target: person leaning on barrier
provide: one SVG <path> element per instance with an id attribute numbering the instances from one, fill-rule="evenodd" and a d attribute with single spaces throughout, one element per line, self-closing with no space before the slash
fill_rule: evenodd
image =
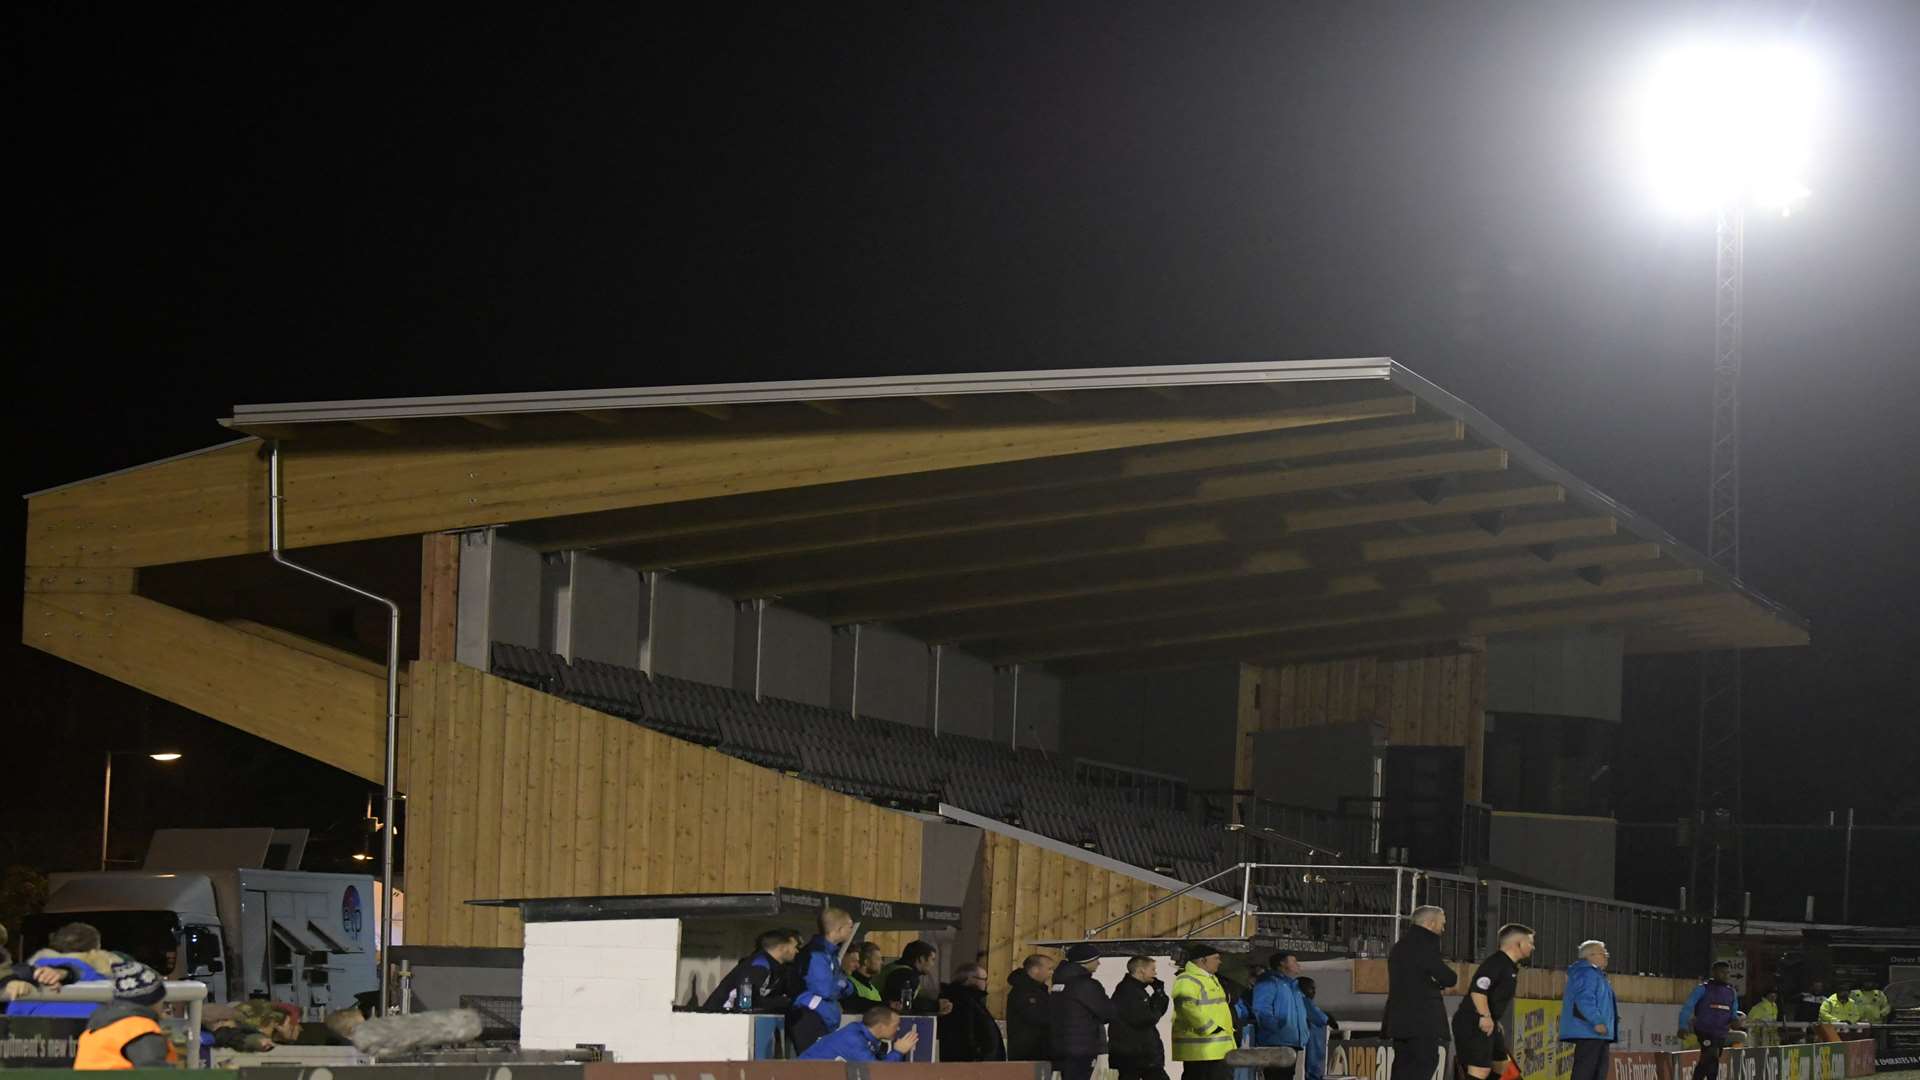
<path id="1" fill-rule="evenodd" d="M 1768 989 L 1746 1014 L 1750 1024 L 1763 1023 L 1778 1023 L 1780 1019 L 1778 1000 L 1779 995 L 1777 989 Z"/>
<path id="2" fill-rule="evenodd" d="M 1606 973 L 1611 957 L 1605 942 L 1590 940 L 1580 944 L 1577 959 L 1568 969 L 1560 1021 L 1559 1040 L 1573 1046 L 1572 1080 L 1607 1080 L 1611 1045 L 1619 1040 L 1619 1011 L 1616 996 Z"/>
<path id="3" fill-rule="evenodd" d="M 878 984 L 883 1002 L 902 1013 L 911 1015 L 946 1014 L 951 1010 L 951 1003 L 943 1004 L 939 998 L 925 992 L 926 979 L 938 969 L 938 949 L 928 942 L 917 940 L 907 943 L 899 960 L 883 969 Z"/>
<path id="4" fill-rule="evenodd" d="M 710 1012 L 783 1012 L 792 1004 L 785 982 L 787 966 L 795 960 L 800 948 L 799 934 L 794 930 L 777 929 L 761 933 L 757 939 L 755 952 L 741 959 L 719 983 L 703 1004 L 704 1010 Z"/>
<path id="5" fill-rule="evenodd" d="M 167 991 L 158 973 L 137 961 L 125 960 L 110 967 L 113 1001 L 97 1007 L 79 1038 L 73 1069 L 87 1071 L 174 1067 L 179 1064 L 179 1055 L 158 1021 L 158 1015 L 152 1007 L 163 1000 Z"/>
<path id="6" fill-rule="evenodd" d="M 1389 991 L 1381 1033 L 1391 1040 L 1393 1051 L 1391 1080 L 1430 1080 L 1438 1066 L 1442 1044 L 1449 1036 L 1449 1025 L 1442 993 L 1456 984 L 1459 975 L 1442 957 L 1439 936 L 1447 924 L 1444 910 L 1431 905 L 1414 909 L 1409 924 L 1389 953 Z"/>
<path id="7" fill-rule="evenodd" d="M 1728 980 L 1732 965 L 1723 960 L 1712 964 L 1709 978 L 1694 989 L 1680 1009 L 1678 1023 L 1680 1034 L 1693 1034 L 1699 1042 L 1699 1058 L 1692 1075 L 1692 1080 L 1717 1080 L 1720 1054 L 1741 1018 L 1737 992 Z"/>
<path id="8" fill-rule="evenodd" d="M 884 1003 L 878 981 L 883 968 L 881 947 L 873 941 L 865 941 L 849 947 L 843 958 L 842 970 L 851 985 L 851 992 L 842 999 L 843 1009 L 863 1011 L 873 1005 Z"/>
<path id="9" fill-rule="evenodd" d="M 918 1042 L 918 1031 L 911 1031 L 895 1040 L 901 1025 L 901 1018 L 898 1012 L 884 1004 L 867 1009 L 859 1022 L 848 1025 L 815 1041 L 804 1051 L 797 1055 L 798 1060 L 861 1062 L 900 1062 L 912 1053 Z"/>
<path id="10" fill-rule="evenodd" d="M 27 961 L 34 984 L 42 988 L 52 988 L 78 982 L 101 982 L 107 980 L 113 966 L 127 958 L 102 948 L 101 933 L 90 924 L 75 922 L 61 926 L 50 935 L 47 947 L 34 953 Z M 24 1001 L 16 998 L 30 989 L 16 982 L 17 990 L 10 989 L 6 1015 L 77 1018 L 90 1017 L 101 1005 L 91 1002 L 67 1001 Z"/>

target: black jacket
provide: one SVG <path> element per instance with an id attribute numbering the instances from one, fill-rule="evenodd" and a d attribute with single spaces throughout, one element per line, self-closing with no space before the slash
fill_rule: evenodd
<path id="1" fill-rule="evenodd" d="M 792 994 L 786 966 L 777 963 L 763 952 L 756 952 L 740 961 L 719 983 L 703 1004 L 703 1009 L 710 1012 L 737 1011 L 736 996 L 743 982 L 750 983 L 752 990 L 751 1012 L 784 1012 L 792 1003 Z"/>
<path id="2" fill-rule="evenodd" d="M 1389 994 L 1383 1021 L 1383 1035 L 1390 1038 L 1448 1038 L 1449 1028 L 1442 992 L 1457 983 L 1457 972 L 1441 957 L 1439 936 L 1418 925 L 1409 924 L 1389 955 Z"/>
<path id="3" fill-rule="evenodd" d="M 942 1061 L 966 1062 L 1003 1061 L 1007 1059 L 1006 1047 L 998 1025 L 988 1010 L 986 992 L 966 983 L 957 981 L 942 988 L 941 997 L 954 1003 L 952 1012 L 938 1021 L 939 1056 Z"/>
<path id="4" fill-rule="evenodd" d="M 1109 1064 L 1116 1069 L 1146 1069 L 1164 1065 L 1165 1053 L 1157 1024 L 1169 1009 L 1170 1001 L 1163 983 L 1157 979 L 1150 983 L 1143 983 L 1130 976 L 1123 979 L 1113 992 L 1111 1000 L 1116 1016 L 1109 1026 Z"/>
<path id="5" fill-rule="evenodd" d="M 1105 991 L 1085 966 L 1067 960 L 1056 967 L 1049 999 L 1049 1047 L 1051 1059 L 1056 1061 L 1094 1057 L 1106 1051 L 1106 1025 L 1115 1018 L 1114 1008 Z"/>
<path id="6" fill-rule="evenodd" d="M 1006 1005 L 1008 1059 L 1015 1061 L 1051 1061 L 1049 1031 L 1049 991 L 1047 986 L 1030 976 L 1021 968 L 1012 972 L 1007 979 L 1010 989 Z"/>

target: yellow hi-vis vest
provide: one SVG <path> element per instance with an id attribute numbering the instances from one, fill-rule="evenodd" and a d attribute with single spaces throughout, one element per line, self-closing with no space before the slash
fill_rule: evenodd
<path id="1" fill-rule="evenodd" d="M 1216 977 L 1190 962 L 1175 978 L 1171 993 L 1174 1009 L 1172 1024 L 1172 1059 L 1177 1062 L 1221 1060 L 1235 1047 L 1232 1013 L 1227 995 Z"/>
<path id="2" fill-rule="evenodd" d="M 1819 1011 L 1819 1021 L 1826 1023 L 1847 1023 L 1858 1022 L 1860 1018 L 1858 1010 L 1850 998 L 1845 999 L 1837 992 L 1828 997 L 1821 1005 Z"/>

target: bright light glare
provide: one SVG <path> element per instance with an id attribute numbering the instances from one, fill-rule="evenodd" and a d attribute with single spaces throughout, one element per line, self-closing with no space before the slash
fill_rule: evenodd
<path id="1" fill-rule="evenodd" d="M 148 756 L 153 760 L 157 762 L 172 762 L 180 760 L 183 756 L 180 752 L 165 751 L 152 753 Z"/>
<path id="2" fill-rule="evenodd" d="M 1806 196 L 1819 81 L 1810 58 L 1786 45 L 1699 45 L 1677 48 L 1656 58 L 1634 103 L 1634 121 L 1649 187 L 1657 201 L 1680 213 L 1698 213 L 1740 204 L 1786 212 Z"/>

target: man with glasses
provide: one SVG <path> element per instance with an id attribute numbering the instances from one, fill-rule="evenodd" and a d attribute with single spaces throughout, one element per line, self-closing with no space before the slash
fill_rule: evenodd
<path id="1" fill-rule="evenodd" d="M 1006 1061 L 1006 1050 L 1000 1029 L 989 1011 L 987 1003 L 987 973 L 979 963 L 967 963 L 958 969 L 955 979 L 941 989 L 940 998 L 950 1004 L 950 1012 L 943 1008 L 938 1030 L 940 1060 L 952 1062 Z"/>

